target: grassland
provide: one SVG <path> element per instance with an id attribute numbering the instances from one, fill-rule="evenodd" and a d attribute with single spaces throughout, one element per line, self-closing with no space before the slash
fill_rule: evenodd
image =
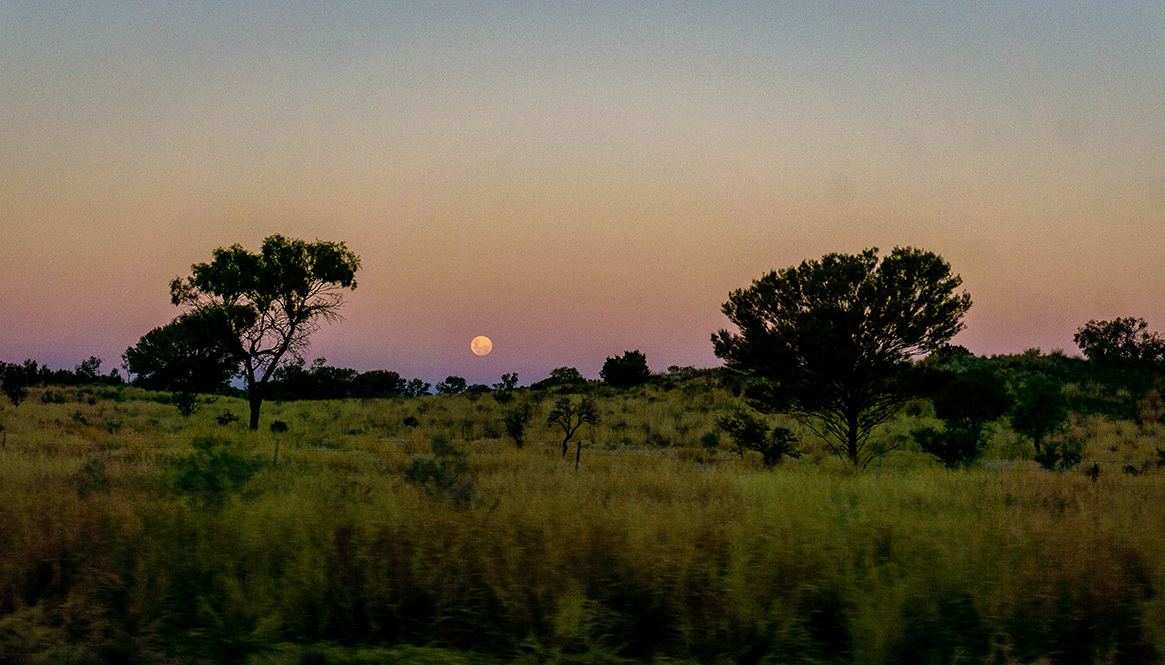
<path id="1" fill-rule="evenodd" d="M 771 469 L 714 444 L 714 418 L 733 404 L 732 394 L 708 382 L 597 393 L 603 424 L 585 429 L 580 469 L 561 457 L 560 437 L 542 425 L 551 397 L 519 389 L 506 405 L 488 394 L 384 400 L 265 404 L 263 426 L 256 434 L 223 414 L 246 415 L 245 403 L 225 397 L 186 420 L 161 395 L 130 388 L 36 388 L 21 406 L 0 409 L 7 445 L 0 453 L 0 663 L 623 663 L 1158 663 L 1165 652 L 1165 474 L 1154 466 L 1163 426 L 1073 416 L 1071 433 L 1088 443 L 1078 469 L 1054 474 L 1027 460 L 1033 451 L 1003 424 L 994 430 L 986 459 L 969 471 L 947 472 L 906 442 L 910 427 L 928 419 L 925 404 L 884 427 L 877 437 L 901 447 L 858 473 L 830 456 L 822 443 L 791 421 L 806 455 Z M 503 436 L 502 413 L 525 401 L 535 410 L 524 449 Z M 280 435 L 268 428 L 276 419 L 289 425 Z"/>

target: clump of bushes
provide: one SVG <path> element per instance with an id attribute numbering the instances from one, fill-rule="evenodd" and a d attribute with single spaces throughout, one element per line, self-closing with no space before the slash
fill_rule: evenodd
<path id="1" fill-rule="evenodd" d="M 762 418 L 746 409 L 741 408 L 716 418 L 717 425 L 729 436 L 733 443 L 733 448 L 743 459 L 747 451 L 760 452 L 765 466 L 774 466 L 780 463 L 785 457 L 800 458 L 802 453 L 795 447 L 797 440 L 793 432 L 787 428 L 778 426 L 770 427 Z"/>

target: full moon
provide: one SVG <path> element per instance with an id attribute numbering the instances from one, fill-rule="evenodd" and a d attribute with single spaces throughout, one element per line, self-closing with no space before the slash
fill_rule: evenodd
<path id="1" fill-rule="evenodd" d="M 492 342 L 487 336 L 476 336 L 471 342 L 470 346 L 473 353 L 479 356 L 483 356 L 489 354 L 492 349 Z"/>

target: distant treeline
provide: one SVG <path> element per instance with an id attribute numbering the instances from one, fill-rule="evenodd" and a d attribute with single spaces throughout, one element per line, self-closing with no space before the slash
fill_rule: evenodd
<path id="1" fill-rule="evenodd" d="M 419 378 L 407 379 L 395 371 L 378 369 L 363 372 L 353 369 L 328 365 L 325 358 L 317 358 L 308 366 L 303 359 L 295 359 L 277 368 L 267 386 L 267 397 L 285 401 L 304 400 L 367 399 L 421 396 L 431 394 L 479 393 L 512 390 L 519 387 L 518 373 L 504 373 L 498 382 L 489 385 L 468 383 L 463 377 L 452 375 L 434 385 Z M 91 357 L 73 370 L 53 370 L 30 359 L 21 364 L 0 362 L 0 384 L 7 384 L 14 389 L 38 386 L 131 385 L 153 390 L 178 391 L 184 386 L 171 385 L 154 374 L 135 375 L 127 372 L 127 380 L 115 369 L 104 375 L 100 373 L 101 358 Z M 644 354 L 636 349 L 607 359 L 599 375 L 606 384 L 622 388 L 643 384 L 653 379 Z M 579 388 L 591 383 L 575 367 L 560 367 L 551 371 L 549 376 L 531 385 L 533 389 L 546 389 L 564 386 Z M 245 392 L 225 382 L 218 383 L 211 381 L 194 384 L 213 386 L 212 394 L 240 396 Z M 667 372 L 671 378 L 688 377 L 714 370 L 697 370 L 691 367 L 671 366 Z M 21 397 L 13 397 L 13 402 L 19 402 Z"/>
<path id="2" fill-rule="evenodd" d="M 1097 413 L 1124 419 L 1138 419 L 1143 406 L 1139 404 L 1148 392 L 1160 392 L 1165 374 L 1165 343 L 1138 318 L 1086 323 L 1075 335 L 1085 357 L 1071 356 L 1058 349 L 1046 354 L 1036 347 L 1017 354 L 977 356 L 962 346 L 948 345 L 914 363 L 920 368 L 954 373 L 973 368 L 987 371 L 1014 386 L 1031 376 L 1043 376 L 1058 385 L 1078 387 L 1065 393 L 1072 411 L 1083 414 Z M 324 358 L 316 358 L 309 366 L 301 358 L 277 368 L 268 386 L 268 398 L 287 401 L 415 397 L 432 394 L 480 393 L 518 389 L 518 374 L 503 374 L 500 381 L 491 385 L 471 384 L 461 377 L 451 375 L 434 385 L 419 378 L 407 379 L 395 371 L 381 369 L 366 371 L 328 365 Z M 665 373 L 651 374 L 643 353 L 636 350 L 605 359 L 600 381 L 587 380 L 575 367 L 558 367 L 549 376 L 527 386 L 535 390 L 568 388 L 576 392 L 599 386 L 626 388 L 647 383 L 673 383 L 697 378 L 719 382 L 739 396 L 749 383 L 748 377 L 720 368 L 669 367 Z M 28 386 L 134 385 L 154 389 L 150 382 L 132 374 L 124 376 L 115 368 L 103 374 L 101 358 L 91 357 L 71 370 L 50 368 L 30 359 L 20 363 L 0 362 L 0 384 L 13 402 L 19 402 Z M 225 383 L 215 393 L 239 396 L 244 392 Z"/>

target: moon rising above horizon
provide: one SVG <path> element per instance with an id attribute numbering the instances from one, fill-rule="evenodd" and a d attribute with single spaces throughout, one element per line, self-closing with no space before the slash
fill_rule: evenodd
<path id="1" fill-rule="evenodd" d="M 484 356 L 490 353 L 492 349 L 492 342 L 487 336 L 476 336 L 471 342 L 470 346 L 473 353 L 479 356 Z"/>

